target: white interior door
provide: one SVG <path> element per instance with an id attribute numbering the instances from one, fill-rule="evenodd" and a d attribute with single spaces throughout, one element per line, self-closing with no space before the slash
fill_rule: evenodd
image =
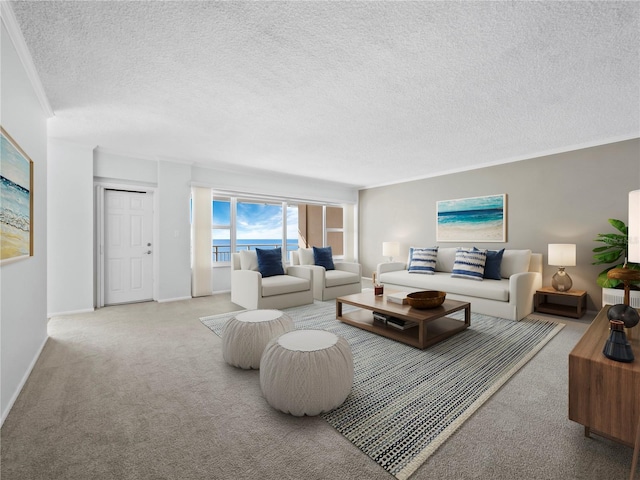
<path id="1" fill-rule="evenodd" d="M 104 301 L 105 305 L 153 300 L 153 193 L 123 191 L 106 189 L 104 200 L 104 217 L 105 221 L 104 238 L 104 270 L 105 274 L 104 285 Z"/>

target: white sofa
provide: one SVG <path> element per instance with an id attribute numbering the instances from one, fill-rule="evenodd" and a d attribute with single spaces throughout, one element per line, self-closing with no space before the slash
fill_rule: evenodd
<path id="1" fill-rule="evenodd" d="M 299 266 L 290 266 L 285 268 L 285 275 L 277 275 L 263 278 L 258 269 L 257 258 L 254 251 L 231 254 L 231 301 L 247 309 L 280 309 L 313 303 L 313 270 Z"/>
<path id="2" fill-rule="evenodd" d="M 362 271 L 360 263 L 350 262 L 334 262 L 335 270 L 327 270 L 323 267 L 314 264 L 313 250 L 310 248 L 301 248 L 296 251 L 290 252 L 290 264 L 301 266 L 313 270 L 313 297 L 317 300 L 324 301 L 334 299 L 340 296 L 348 295 L 361 292 L 362 288 Z"/>
<path id="3" fill-rule="evenodd" d="M 389 289 L 404 291 L 437 290 L 446 292 L 448 299 L 470 302 L 473 312 L 519 321 L 533 311 L 534 293 L 542 284 L 542 254 L 534 253 L 529 250 L 505 250 L 500 267 L 501 280 L 485 279 L 481 281 L 464 278 L 455 278 L 451 276 L 455 259 L 456 248 L 438 248 L 435 271 L 433 275 L 409 273 L 407 263 L 397 262 L 380 263 L 377 267 L 377 279 Z"/>

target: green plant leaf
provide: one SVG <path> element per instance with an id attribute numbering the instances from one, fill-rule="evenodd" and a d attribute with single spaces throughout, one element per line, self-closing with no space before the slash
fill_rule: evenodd
<path id="1" fill-rule="evenodd" d="M 605 288 L 616 288 L 620 283 L 620 281 L 616 279 L 609 279 L 607 276 L 608 271 L 614 267 L 605 270 L 600 273 L 597 278 L 597 283 L 600 287 Z"/>
<path id="2" fill-rule="evenodd" d="M 597 238 L 594 241 L 602 242 L 607 244 L 622 247 L 626 249 L 627 244 L 628 240 L 627 236 L 616 234 L 598 234 Z"/>
<path id="3" fill-rule="evenodd" d="M 623 252 L 622 250 L 617 250 L 615 251 L 611 251 L 607 252 L 599 253 L 592 257 L 597 261 L 592 264 L 597 264 L 612 263 L 618 260 L 622 256 Z"/>
<path id="4" fill-rule="evenodd" d="M 614 233 L 597 234 L 597 238 L 593 241 L 605 243 L 604 245 L 594 248 L 593 265 L 619 262 L 618 259 L 626 257 L 628 245 L 628 229 L 623 221 L 615 219 L 608 219 L 608 222 L 617 230 L 622 234 Z M 615 288 L 623 283 L 616 279 L 609 279 L 607 273 L 614 268 L 622 268 L 623 265 L 612 266 L 604 270 L 598 275 L 597 284 L 604 288 Z M 627 267 L 634 270 L 640 270 L 640 264 L 634 263 L 629 263 Z M 640 283 L 640 282 L 632 282 L 633 284 Z"/>
<path id="5" fill-rule="evenodd" d="M 620 220 L 614 219 L 608 219 L 609 223 L 615 228 L 622 233 L 626 235 L 627 233 L 627 228 L 624 222 Z"/>
<path id="6" fill-rule="evenodd" d="M 594 257 L 599 256 L 605 255 L 608 253 L 624 253 L 625 249 L 615 246 L 617 247 L 611 246 L 606 246 L 597 251 L 594 248 Z"/>

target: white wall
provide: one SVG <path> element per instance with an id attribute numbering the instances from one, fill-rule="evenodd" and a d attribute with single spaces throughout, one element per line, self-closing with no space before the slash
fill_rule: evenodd
<path id="1" fill-rule="evenodd" d="M 352 187 L 316 179 L 299 177 L 291 175 L 273 174 L 262 172 L 236 172 L 193 166 L 192 171 L 192 181 L 199 185 L 228 191 L 245 193 L 249 192 L 258 195 L 285 197 L 294 200 L 302 200 L 326 203 L 355 204 L 358 198 L 358 190 Z"/>
<path id="2" fill-rule="evenodd" d="M 47 309 L 49 317 L 56 315 L 92 311 L 94 306 L 93 271 L 93 218 L 94 214 L 93 201 L 93 148 L 50 140 L 48 144 L 48 190 L 47 194 L 48 212 L 48 302 Z"/>
<path id="3" fill-rule="evenodd" d="M 3 5 L 2 15 L 0 69 L 1 73 L 0 118 L 3 127 L 33 161 L 33 185 L 32 192 L 34 204 L 32 224 L 33 246 L 33 256 L 0 266 L 0 295 L 1 299 L 0 314 L 0 405 L 3 423 L 47 340 L 47 213 L 46 205 L 47 185 L 47 128 L 45 112 L 12 40 L 22 40 L 15 37 L 14 30 Z M 13 32 L 11 38 L 7 27 Z"/>
<path id="4" fill-rule="evenodd" d="M 228 191 L 322 202 L 354 204 L 357 200 L 357 190 L 338 184 L 291 176 L 211 169 L 168 160 L 155 160 L 132 157 L 98 148 L 94 152 L 93 170 L 94 180 L 114 184 L 151 186 L 156 188 L 158 212 L 156 216 L 159 224 L 156 229 L 158 236 L 156 248 L 158 270 L 157 274 L 158 284 L 156 290 L 158 301 L 167 301 L 191 297 L 191 292 L 189 200 L 191 185 L 199 185 Z M 213 268 L 213 291 L 228 291 L 230 287 L 229 268 Z"/>
<path id="5" fill-rule="evenodd" d="M 187 298 L 191 298 L 190 220 L 191 169 L 189 165 L 165 161 L 158 161 L 158 174 L 159 242 L 157 247 L 159 272 L 158 301 L 169 301 Z"/>
<path id="6" fill-rule="evenodd" d="M 105 150 L 97 147 L 94 151 L 93 164 L 94 177 L 101 181 L 111 183 L 116 182 L 125 182 L 132 185 L 157 186 L 157 161 L 153 160 L 133 157 Z"/>

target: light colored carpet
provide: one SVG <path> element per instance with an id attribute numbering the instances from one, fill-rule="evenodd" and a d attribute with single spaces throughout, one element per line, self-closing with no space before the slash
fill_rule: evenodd
<path id="1" fill-rule="evenodd" d="M 469 329 L 425 350 L 420 350 L 340 322 L 335 319 L 335 304 L 327 302 L 316 303 L 284 310 L 293 319 L 297 329 L 320 329 L 330 331 L 346 339 L 350 344 L 354 359 L 354 383 L 351 393 L 342 406 L 322 416 L 337 430 L 386 470 L 400 480 L 406 479 L 492 395 L 562 329 L 564 325 L 532 317 L 516 322 L 473 313 Z M 221 337 L 224 332 L 224 328 L 233 313 L 200 318 L 201 322 Z M 451 317 L 464 318 L 461 311 Z"/>
<path id="2" fill-rule="evenodd" d="M 198 318 L 241 309 L 225 294 L 170 303 L 149 303 L 108 307 L 90 313 L 56 317 L 49 321 L 49 339 L 24 388 L 1 429 L 1 480 L 325 480 L 389 480 L 394 478 L 321 418 L 296 418 L 276 411 L 263 400 L 259 385 L 259 371 L 240 371 L 222 361 L 221 340 L 202 325 Z M 413 474 L 410 480 L 592 480 L 628 478 L 633 450 L 599 437 L 585 438 L 582 427 L 567 418 L 567 356 L 593 318 L 591 311 L 581 320 L 546 316 L 567 326 L 480 408 Z"/>

